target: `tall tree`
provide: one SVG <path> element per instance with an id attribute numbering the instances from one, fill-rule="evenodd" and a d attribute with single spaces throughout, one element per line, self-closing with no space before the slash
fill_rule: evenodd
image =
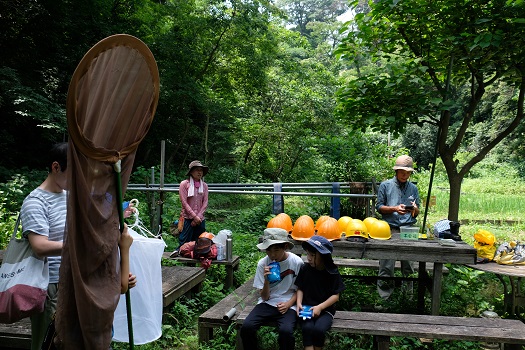
<path id="1" fill-rule="evenodd" d="M 345 12 L 348 8 L 346 1 L 342 0 L 280 0 L 276 3 L 288 13 L 288 23 L 303 36 L 309 37 L 313 30 L 309 25 L 315 23 L 331 23 L 335 22 L 337 17 Z"/>
<path id="2" fill-rule="evenodd" d="M 369 128 L 400 133 L 410 124 L 431 124 L 439 134 L 438 144 L 439 154 L 447 171 L 450 187 L 449 220 L 458 220 L 461 182 L 465 175 L 499 143 L 514 132 L 522 122 L 525 91 L 525 47 L 522 42 L 525 32 L 525 4 L 519 0 L 515 2 L 502 0 L 490 1 L 423 0 L 385 1 L 380 0 L 371 4 L 371 12 L 356 15 L 355 20 L 346 27 L 348 34 L 338 52 L 341 56 L 352 60 L 360 54 L 365 54 L 372 58 L 373 64 L 348 77 L 344 87 L 339 92 L 339 111 L 355 129 Z M 506 107 L 480 113 L 480 106 L 487 97 L 486 92 L 489 87 L 501 85 L 512 91 Z M 481 123 L 497 124 L 485 138 L 477 140 L 479 146 L 471 151 L 471 157 L 462 162 L 454 156 L 463 148 L 467 147 L 471 130 Z M 357 6 L 358 0 L 351 4 Z"/>

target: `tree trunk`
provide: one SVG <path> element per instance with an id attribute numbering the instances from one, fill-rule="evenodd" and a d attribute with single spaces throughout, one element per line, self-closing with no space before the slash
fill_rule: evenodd
<path id="1" fill-rule="evenodd" d="M 453 174 L 449 174 L 449 179 L 450 191 L 449 198 L 448 215 L 448 219 L 452 221 L 458 221 L 459 215 L 459 209 L 461 189 L 462 181 L 463 179 L 461 175 L 456 172 Z"/>

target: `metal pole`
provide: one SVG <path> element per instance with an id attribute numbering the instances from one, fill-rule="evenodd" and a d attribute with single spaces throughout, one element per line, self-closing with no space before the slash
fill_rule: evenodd
<path id="1" fill-rule="evenodd" d="M 158 226 L 158 233 L 162 232 L 162 223 L 163 205 L 165 197 L 164 186 L 165 164 L 165 140 L 161 140 L 161 158 L 160 175 L 159 188 L 160 194 L 158 216 L 158 222 L 157 220 Z"/>
<path id="2" fill-rule="evenodd" d="M 440 122 L 438 125 L 438 129 L 436 143 L 434 153 L 434 159 L 430 177 L 428 191 L 426 200 L 422 231 L 424 234 L 426 231 L 426 222 L 428 211 L 431 195 L 431 190 L 435 171 L 436 163 L 437 158 L 439 149 L 439 142 L 441 135 L 441 128 L 442 130 L 441 121 L 445 112 L 446 111 L 442 111 L 441 114 Z M 450 82 L 451 72 L 453 64 L 454 58 L 453 53 L 450 58 L 447 76 L 445 91 L 445 95 L 443 99 L 444 103 L 448 98 L 448 94 L 450 87 Z"/>

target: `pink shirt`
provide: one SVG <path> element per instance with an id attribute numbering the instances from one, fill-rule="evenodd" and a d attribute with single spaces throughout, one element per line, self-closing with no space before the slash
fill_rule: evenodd
<path id="1" fill-rule="evenodd" d="M 198 216 L 202 220 L 204 220 L 204 213 L 207 208 L 208 202 L 208 186 L 201 178 L 200 185 L 203 186 L 203 193 L 198 193 L 198 189 L 197 185 L 194 192 L 196 194 L 192 197 L 188 197 L 188 190 L 190 186 L 189 178 L 181 182 L 179 188 L 179 195 L 182 205 L 182 214 L 184 218 L 188 219 L 192 219 Z"/>

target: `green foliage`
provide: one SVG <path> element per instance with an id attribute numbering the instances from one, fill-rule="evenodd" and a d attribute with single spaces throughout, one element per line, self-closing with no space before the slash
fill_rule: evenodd
<path id="1" fill-rule="evenodd" d="M 462 266 L 454 266 L 450 265 L 449 268 L 455 272 L 447 276 L 447 282 L 443 286 L 441 309 L 440 310 L 442 315 L 478 317 L 484 310 L 493 309 L 493 305 L 488 302 L 486 296 L 483 292 L 487 290 L 487 286 L 490 279 L 481 271 L 475 270 Z"/>
<path id="2" fill-rule="evenodd" d="M 40 172 L 34 171 L 33 172 L 25 171 L 26 175 L 17 174 L 13 174 L 9 180 L 4 183 L 0 183 L 0 249 L 5 249 L 13 232 L 17 217 L 20 211 L 21 206 L 24 199 L 32 189 L 36 188 L 41 181 L 37 182 L 35 179 L 44 175 Z"/>
<path id="3" fill-rule="evenodd" d="M 525 29 L 519 23 L 525 14 L 525 5 L 513 3 L 482 1 L 466 7 L 455 1 L 412 0 L 392 3 L 387 1 L 371 2 L 369 12 L 356 14 L 354 22 L 345 24 L 342 30 L 348 34 L 336 52 L 354 69 L 347 71 L 343 88 L 338 90 L 338 114 L 346 119 L 353 129 L 403 133 L 409 125 L 431 125 L 435 131 L 439 128 L 441 133 L 438 142 L 439 154 L 446 168 L 451 190 L 448 218 L 457 219 L 461 181 L 496 145 L 516 131 L 523 118 L 523 86 L 519 86 L 523 72 L 515 66 L 521 62 L 521 48 L 516 50 L 510 43 L 520 41 Z M 418 150 L 424 164 L 429 164 L 433 157 Z M 469 156 L 464 162 L 456 156 L 462 152 L 468 152 Z M 413 140 L 409 145 L 416 150 L 418 145 Z M 357 0 L 350 4 L 355 7 L 361 6 Z M 423 136 L 431 136 L 427 129 Z"/>

